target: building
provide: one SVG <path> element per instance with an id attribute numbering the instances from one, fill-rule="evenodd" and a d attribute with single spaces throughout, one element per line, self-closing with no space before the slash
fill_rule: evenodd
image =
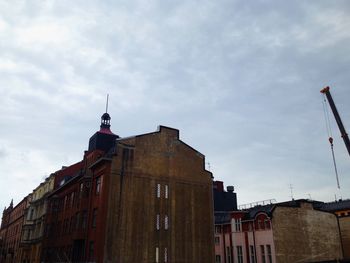
<path id="1" fill-rule="evenodd" d="M 5 263 L 11 263 L 20 262 L 20 254 L 21 256 L 20 246 L 22 227 L 24 219 L 24 212 L 27 205 L 27 197 L 26 197 L 13 208 L 13 202 L 12 200 L 9 207 L 4 209 L 2 219 L 0 231 L 1 249 L 0 262 Z"/>
<path id="2" fill-rule="evenodd" d="M 306 200 L 292 200 L 292 201 L 274 204 L 261 205 L 245 210 L 227 212 L 215 213 L 215 243 L 216 263 L 222 262 L 231 263 L 235 262 L 242 263 L 270 263 L 319 262 L 343 259 L 340 235 L 337 218 L 331 213 L 314 209 L 314 202 Z"/>
<path id="3" fill-rule="evenodd" d="M 333 202 L 324 203 L 320 203 L 315 205 L 318 209 L 334 213 L 338 218 L 340 231 L 343 250 L 344 255 L 344 259 L 350 261 L 350 200 L 348 199 L 346 200 L 340 200 Z"/>
<path id="4" fill-rule="evenodd" d="M 224 183 L 221 181 L 214 181 L 213 186 L 214 204 L 215 226 L 215 235 L 214 239 L 215 245 L 215 262 L 225 262 L 226 258 L 230 263 L 233 259 L 231 228 L 230 221 L 231 223 L 231 215 L 238 213 L 242 213 L 237 210 L 237 197 L 233 186 L 228 186 L 226 192 L 224 189 Z"/>
<path id="5" fill-rule="evenodd" d="M 42 245 L 42 262 L 68 261 L 79 262 L 121 262 L 125 263 L 146 262 L 214 262 L 214 242 L 212 174 L 205 170 L 205 159 L 203 155 L 180 140 L 178 130 L 162 126 L 155 132 L 125 138 L 121 138 L 110 130 L 110 115 L 106 113 L 102 115 L 100 130 L 90 138 L 88 151 L 85 151 L 82 161 L 56 172 L 53 192 L 48 195 L 48 209 L 46 215 L 46 228 Z"/>
<path id="6" fill-rule="evenodd" d="M 150 133 L 117 140 L 115 154 L 111 160 L 111 170 L 109 186 L 109 200 L 107 218 L 107 227 L 108 231 L 106 237 L 105 262 L 197 262 L 208 263 L 214 261 L 214 243 L 213 236 L 214 230 L 212 180 L 212 174 L 205 170 L 205 159 L 203 155 L 179 139 L 179 131 L 168 127 L 160 126 L 158 131 Z M 99 169 L 98 162 L 93 169 Z"/>
<path id="7" fill-rule="evenodd" d="M 53 190 L 54 184 L 54 174 L 52 174 L 31 193 L 28 197 L 27 207 L 24 212 L 24 220 L 22 229 L 21 244 L 21 262 L 26 263 L 37 263 L 41 262 L 42 238 L 43 238 L 45 223 L 45 218 L 47 210 L 47 195 Z"/>

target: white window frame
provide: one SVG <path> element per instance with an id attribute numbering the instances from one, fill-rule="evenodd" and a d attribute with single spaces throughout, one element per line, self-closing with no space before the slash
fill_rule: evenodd
<path id="1" fill-rule="evenodd" d="M 157 198 L 160 198 L 161 192 L 161 185 L 158 183 L 156 187 L 156 194 Z"/>
<path id="2" fill-rule="evenodd" d="M 157 214 L 156 217 L 156 229 L 159 230 L 160 230 L 160 214 Z"/>

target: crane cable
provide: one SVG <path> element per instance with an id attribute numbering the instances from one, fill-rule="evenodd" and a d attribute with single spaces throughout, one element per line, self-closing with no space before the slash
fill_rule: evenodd
<path id="1" fill-rule="evenodd" d="M 331 127 L 330 122 L 329 113 L 326 98 L 326 97 L 323 93 L 323 107 L 325 119 L 327 132 L 329 139 L 328 139 L 330 143 L 332 155 L 335 172 L 337 184 L 338 189 L 340 189 L 340 186 L 338 174 L 336 162 L 334 151 L 333 140 Z"/>

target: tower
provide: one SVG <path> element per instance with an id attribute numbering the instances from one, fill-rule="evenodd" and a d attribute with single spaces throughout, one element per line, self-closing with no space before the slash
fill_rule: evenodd
<path id="1" fill-rule="evenodd" d="M 112 148 L 115 144 L 115 140 L 120 137 L 119 136 L 113 133 L 110 129 L 111 123 L 110 125 L 111 118 L 107 111 L 108 111 L 108 96 L 107 94 L 106 111 L 101 117 L 101 119 L 100 130 L 98 131 L 90 138 L 88 151 L 98 150 L 102 150 L 106 152 Z"/>

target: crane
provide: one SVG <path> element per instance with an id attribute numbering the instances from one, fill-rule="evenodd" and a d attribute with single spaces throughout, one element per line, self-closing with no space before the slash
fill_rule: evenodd
<path id="1" fill-rule="evenodd" d="M 349 154 L 350 156 L 350 141 L 347 133 L 341 119 L 334 102 L 330 92 L 330 88 L 328 86 L 324 88 L 323 88 L 320 92 L 324 94 L 326 97 L 330 106 L 334 116 L 339 128 L 341 135 L 341 136 L 343 139 L 346 147 Z M 332 145 L 333 140 L 331 136 L 329 139 L 329 140 Z"/>

